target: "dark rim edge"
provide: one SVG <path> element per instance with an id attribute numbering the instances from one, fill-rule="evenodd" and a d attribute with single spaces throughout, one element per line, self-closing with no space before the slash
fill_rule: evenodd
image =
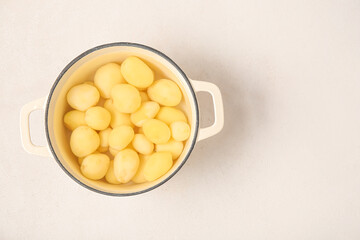
<path id="1" fill-rule="evenodd" d="M 45 126 L 46 138 L 53 156 L 57 162 L 64 172 L 76 182 L 80 185 L 91 191 L 109 196 L 123 197 L 124 196 L 132 196 L 148 192 L 162 185 L 173 177 L 182 167 L 188 159 L 191 153 L 194 148 L 197 138 L 199 127 L 199 111 L 198 104 L 195 92 L 187 76 L 177 64 L 165 54 L 159 51 L 148 46 L 136 43 L 126 42 L 115 42 L 97 46 L 86 51 L 81 54 L 72 60 L 61 72 L 58 76 L 51 89 L 46 102 L 45 115 Z M 91 187 L 80 181 L 69 172 L 62 164 L 58 158 L 54 150 L 50 139 L 48 125 L 48 113 L 50 101 L 52 97 L 54 91 L 57 85 L 60 80 L 70 67 L 71 67 L 82 58 L 91 53 L 101 49 L 115 46 L 127 46 L 136 47 L 151 51 L 157 54 L 172 64 L 182 76 L 185 80 L 191 91 L 191 94 L 195 101 L 196 120 L 195 125 L 195 135 L 188 152 L 184 158 L 181 164 L 176 168 L 174 172 L 165 179 L 159 183 L 151 187 L 144 190 L 130 193 L 115 193 L 105 192 Z"/>

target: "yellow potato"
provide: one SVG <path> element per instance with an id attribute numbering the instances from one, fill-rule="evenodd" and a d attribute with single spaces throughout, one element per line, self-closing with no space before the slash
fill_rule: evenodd
<path id="1" fill-rule="evenodd" d="M 171 133 L 169 127 L 163 122 L 159 120 L 155 119 L 149 119 L 144 123 L 142 127 L 145 135 L 147 139 L 156 144 L 160 144 L 165 143 L 170 139 Z"/>
<path id="2" fill-rule="evenodd" d="M 171 153 L 169 152 L 156 152 L 151 155 L 147 161 L 144 168 L 144 176 L 147 181 L 153 181 L 159 178 L 168 172 L 172 166 L 173 162 Z"/>
<path id="3" fill-rule="evenodd" d="M 111 184 L 120 184 L 122 183 L 118 181 L 115 176 L 114 171 L 114 162 L 112 159 L 110 162 L 109 168 L 105 176 L 106 181 Z"/>
<path id="4" fill-rule="evenodd" d="M 124 125 L 123 126 L 117 127 L 112 130 L 109 136 L 109 146 L 114 149 L 117 150 L 121 150 L 127 147 L 132 140 L 134 136 L 134 130 L 130 126 Z"/>
<path id="5" fill-rule="evenodd" d="M 167 142 L 168 143 L 162 144 L 156 144 L 156 148 L 155 146 L 156 152 L 165 152 L 163 151 L 170 152 L 172 155 L 172 159 L 174 160 L 178 158 L 181 154 L 183 150 L 184 145 L 183 142 L 180 142 L 173 139 L 172 139 Z"/>
<path id="6" fill-rule="evenodd" d="M 99 92 L 96 87 L 92 86 L 89 84 L 81 84 L 75 86 L 71 88 L 67 94 L 67 101 L 71 107 L 75 109 L 80 111 L 84 111 L 91 107 L 96 105 L 98 103 L 100 96 Z"/>
<path id="7" fill-rule="evenodd" d="M 139 156 L 140 160 L 140 163 L 136 174 L 132 179 L 133 182 L 136 183 L 143 183 L 147 181 L 144 176 L 144 168 L 150 156 L 151 155 L 144 155 L 140 154 Z"/>
<path id="8" fill-rule="evenodd" d="M 154 79 L 154 74 L 152 70 L 140 59 L 132 56 L 125 59 L 121 65 L 121 72 L 127 82 L 139 88 L 146 88 L 152 84 Z"/>
<path id="9" fill-rule="evenodd" d="M 182 98 L 182 94 L 179 88 L 175 82 L 167 79 L 161 79 L 156 81 L 148 88 L 147 92 L 150 99 L 157 102 L 162 105 L 167 106 L 175 106 L 179 104 Z"/>
<path id="10" fill-rule="evenodd" d="M 187 123 L 179 121 L 175 122 L 173 122 L 170 126 L 172 136 L 175 140 L 180 141 L 184 141 L 188 139 L 190 135 L 190 127 Z"/>
<path id="11" fill-rule="evenodd" d="M 111 120 L 111 115 L 109 111 L 102 107 L 96 106 L 97 107 L 92 107 L 87 110 L 85 114 L 85 120 L 87 124 L 87 125 L 96 130 L 102 130 L 106 129 L 109 125 Z"/>
<path id="12" fill-rule="evenodd" d="M 117 84 L 124 83 L 125 81 L 121 73 L 121 66 L 115 63 L 109 63 L 100 67 L 96 72 L 94 78 L 94 83 L 95 85 L 98 89 L 102 98 L 110 98 L 110 93 L 113 86 Z"/>
<path id="13" fill-rule="evenodd" d="M 149 102 L 144 102 L 142 103 L 140 108 L 135 112 L 131 114 L 130 118 L 133 124 L 134 123 L 137 127 L 141 127 L 144 123 L 146 120 L 154 118 L 158 112 L 160 108 L 159 104 L 155 102 L 151 101 L 147 101 Z"/>
<path id="14" fill-rule="evenodd" d="M 145 135 L 141 134 L 135 134 L 135 135 L 132 141 L 132 145 L 137 152 L 145 155 L 150 154 L 153 152 L 154 148 L 154 144 L 145 137 Z"/>
<path id="15" fill-rule="evenodd" d="M 111 155 L 115 157 L 120 151 L 120 150 L 115 149 L 111 147 L 109 147 L 109 151 Z"/>
<path id="16" fill-rule="evenodd" d="M 108 110 L 110 112 L 111 116 L 110 126 L 113 128 L 115 128 L 122 125 L 127 125 L 133 127 L 133 125 L 130 119 L 130 114 L 120 112 L 115 108 L 111 99 L 107 99 L 104 104 L 104 108 Z"/>
<path id="17" fill-rule="evenodd" d="M 80 168 L 83 175 L 88 178 L 94 180 L 98 180 L 104 177 L 106 174 L 108 170 L 110 164 L 110 160 L 108 156 L 104 154 L 98 153 L 96 154 L 92 154 L 84 158 Z"/>
<path id="18" fill-rule="evenodd" d="M 85 113 L 81 111 L 75 110 L 74 110 L 67 112 L 64 116 L 64 121 L 65 127 L 72 131 L 78 127 L 81 126 L 86 126 L 85 117 Z"/>
<path id="19" fill-rule="evenodd" d="M 80 126 L 73 131 L 70 138 L 70 144 L 71 150 L 74 154 L 75 156 L 79 157 L 83 157 L 92 153 L 98 148 L 100 144 L 100 140 L 99 136 L 97 132 L 91 128 L 87 126 Z"/>
<path id="20" fill-rule="evenodd" d="M 156 119 L 160 120 L 164 122 L 169 125 L 174 122 L 176 121 L 180 121 L 187 122 L 187 119 L 185 115 L 181 110 L 171 107 L 161 107 L 157 115 L 156 114 Z"/>
<path id="21" fill-rule="evenodd" d="M 122 183 L 126 183 L 130 181 L 133 178 L 137 171 L 139 166 L 139 157 L 137 153 L 134 150 L 130 149 L 125 149 L 121 151 L 115 156 L 114 163 L 114 173 L 117 180 Z"/>
<path id="22" fill-rule="evenodd" d="M 99 152 L 106 152 L 108 150 L 109 146 L 109 136 L 112 130 L 111 128 L 108 128 L 99 132 L 100 141 L 100 145 L 98 149 Z"/>
<path id="23" fill-rule="evenodd" d="M 129 84 L 116 84 L 111 90 L 111 97 L 113 101 L 114 107 L 119 111 L 123 113 L 132 113 L 134 112 L 140 107 L 141 103 L 141 99 L 139 91 L 136 88 Z"/>
<path id="24" fill-rule="evenodd" d="M 146 93 L 142 91 L 138 92 L 140 93 L 141 101 L 142 102 L 150 101 L 150 99 Z"/>

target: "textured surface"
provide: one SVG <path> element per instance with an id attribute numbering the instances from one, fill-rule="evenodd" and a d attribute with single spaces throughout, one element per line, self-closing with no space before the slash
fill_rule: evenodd
<path id="1" fill-rule="evenodd" d="M 93 4 L 88 1 L 31 1 L 0 0 L 0 98 L 1 102 L 0 213 L 0 239 L 126 239 L 328 239 L 360 239 L 360 234 L 360 21 L 360 1 L 119 1 L 99 1 Z M 218 85 L 223 93 L 225 109 L 225 127 L 221 134 L 198 143 L 190 159 L 176 176 L 163 186 L 146 194 L 127 198 L 114 198 L 93 193 L 78 185 L 64 173 L 53 159 L 31 156 L 24 152 L 20 144 L 19 123 L 19 111 L 22 105 L 47 94 L 54 80 L 65 65 L 80 53 L 94 46 L 115 41 L 132 41 L 149 45 L 164 52 L 180 65 L 190 78 L 212 82 Z M 42 113 L 37 111 L 31 118 L 34 142 L 45 143 Z M 203 125 L 211 124 L 212 110 L 208 95 L 199 94 Z"/>

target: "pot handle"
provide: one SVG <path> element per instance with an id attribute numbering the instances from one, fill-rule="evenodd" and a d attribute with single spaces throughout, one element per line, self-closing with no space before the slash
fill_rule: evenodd
<path id="1" fill-rule="evenodd" d="M 217 134 L 218 133 L 222 130 L 224 123 L 224 114 L 222 97 L 221 93 L 219 89 L 215 84 L 208 82 L 203 81 L 191 80 L 191 83 L 195 90 L 195 92 L 208 92 L 212 97 L 213 102 L 214 106 L 214 121 L 213 125 L 210 126 L 205 128 L 201 128 L 199 129 L 199 133 L 197 141 L 201 141 L 202 140 L 210 137 Z"/>
<path id="2" fill-rule="evenodd" d="M 47 98 L 48 97 L 45 97 L 32 101 L 28 103 L 23 106 L 20 112 L 20 123 L 21 139 L 23 147 L 25 151 L 31 154 L 47 157 L 51 155 L 50 154 L 46 146 L 38 146 L 33 144 L 31 140 L 30 134 L 29 121 L 29 117 L 31 113 L 32 112 L 39 109 L 43 109 L 44 111 L 44 104 Z"/>

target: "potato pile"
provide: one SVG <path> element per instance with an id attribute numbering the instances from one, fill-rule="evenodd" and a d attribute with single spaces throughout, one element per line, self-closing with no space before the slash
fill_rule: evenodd
<path id="1" fill-rule="evenodd" d="M 71 131 L 70 146 L 72 153 L 77 157 L 82 174 L 89 179 L 96 180 L 104 179 L 111 184 L 121 184 L 130 182 L 141 183 L 148 181 L 154 181 L 169 171 L 175 161 L 183 151 L 184 143 L 190 136 L 190 128 L 185 114 L 176 107 L 182 100 L 182 92 L 174 81 L 167 79 L 154 80 L 154 72 L 147 64 L 137 57 L 132 56 L 125 59 L 121 65 L 114 63 L 105 64 L 96 71 L 93 81 L 88 81 L 73 87 L 67 92 L 67 102 L 73 109 L 64 115 L 64 126 Z"/>

